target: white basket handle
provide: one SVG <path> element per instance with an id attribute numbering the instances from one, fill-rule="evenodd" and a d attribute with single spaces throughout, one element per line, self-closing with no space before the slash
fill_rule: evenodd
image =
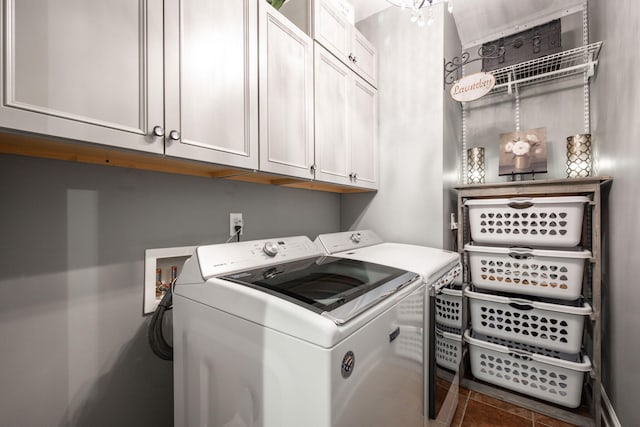
<path id="1" fill-rule="evenodd" d="M 509 207 L 513 209 L 519 209 L 517 210 L 527 209 L 535 205 L 534 204 L 530 199 L 526 199 L 522 198 L 524 199 L 509 199 L 511 200 L 508 204 Z"/>
<path id="2" fill-rule="evenodd" d="M 517 356 L 521 358 L 527 360 L 531 360 L 532 358 L 531 357 L 532 353 L 526 351 L 515 349 L 509 348 L 509 354 L 513 356 Z"/>
<path id="3" fill-rule="evenodd" d="M 525 311 L 534 309 L 534 308 L 529 301 L 523 300 L 511 299 L 509 305 L 509 306 L 518 310 Z"/>
<path id="4" fill-rule="evenodd" d="M 527 248 L 513 247 L 514 248 L 509 248 L 508 254 L 511 258 L 520 259 L 529 259 L 534 257 L 533 253 L 531 248 Z"/>

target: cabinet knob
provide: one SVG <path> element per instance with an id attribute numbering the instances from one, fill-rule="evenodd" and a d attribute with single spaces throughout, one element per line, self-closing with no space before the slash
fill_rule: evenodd
<path id="1" fill-rule="evenodd" d="M 357 180 L 357 173 L 353 173 L 353 179 L 354 181 Z"/>
<path id="2" fill-rule="evenodd" d="M 348 57 L 349 60 L 353 62 L 355 60 L 355 56 L 354 55 L 350 53 Z"/>
<path id="3" fill-rule="evenodd" d="M 174 141 L 179 141 L 180 139 L 180 132 L 176 130 L 172 130 L 169 134 L 169 139 L 173 140 Z"/>
<path id="4" fill-rule="evenodd" d="M 158 137 L 163 137 L 165 133 L 164 128 L 161 126 L 155 126 L 153 129 L 153 134 Z"/>
<path id="5" fill-rule="evenodd" d="M 353 63 L 357 63 L 357 57 L 355 56 L 353 56 L 353 60 L 352 58 Z"/>
<path id="6" fill-rule="evenodd" d="M 313 163 L 310 167 L 310 173 L 313 174 L 315 173 L 316 169 L 316 165 L 314 164 Z"/>

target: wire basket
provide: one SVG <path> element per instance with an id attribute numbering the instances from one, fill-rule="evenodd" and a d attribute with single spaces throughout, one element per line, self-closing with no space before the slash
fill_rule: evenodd
<path id="1" fill-rule="evenodd" d="M 513 248 L 478 246 L 467 244 L 464 249 L 469 255 L 469 260 L 472 283 L 478 288 L 565 300 L 577 300 L 581 294 L 585 262 L 591 258 L 591 252 L 586 250 L 579 251 L 542 250 L 526 248 Z"/>
<path id="2" fill-rule="evenodd" d="M 469 207 L 469 221 L 472 240 L 477 243 L 563 247 L 573 247 L 579 244 L 581 236 L 584 205 L 590 200 L 584 196 L 523 198 L 501 199 L 474 199 L 465 201 L 465 205 Z"/>
<path id="3" fill-rule="evenodd" d="M 539 354 L 517 343 L 508 341 L 496 341 L 492 338 L 466 330 L 464 336 L 464 340 L 469 343 L 469 349 L 472 374 L 478 379 L 538 398 L 571 408 L 577 408 L 581 404 L 582 387 L 585 373 L 591 370 L 591 363 L 587 355 L 573 355 L 558 353 L 553 356 Z"/>
<path id="4" fill-rule="evenodd" d="M 579 306 L 573 306 L 540 302 L 476 292 L 471 291 L 467 286 L 464 292 L 469 298 L 471 320 L 474 330 L 482 334 L 510 340 L 520 343 L 538 346 L 567 353 L 579 353 L 581 348 L 584 318 L 592 313 L 592 307 L 586 302 Z"/>

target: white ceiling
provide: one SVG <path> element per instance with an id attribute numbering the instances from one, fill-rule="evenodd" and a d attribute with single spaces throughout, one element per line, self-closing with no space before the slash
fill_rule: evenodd
<path id="1" fill-rule="evenodd" d="M 448 0 L 453 2 L 453 13 L 456 24 L 463 48 L 477 45 L 504 35 L 520 31 L 528 26 L 537 25 L 572 11 L 579 10 L 584 0 Z M 354 7 L 356 22 L 366 18 L 388 7 L 393 7 L 385 0 L 348 0 Z"/>

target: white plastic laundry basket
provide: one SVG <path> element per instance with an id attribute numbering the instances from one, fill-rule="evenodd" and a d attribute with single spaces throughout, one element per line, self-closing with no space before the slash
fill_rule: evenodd
<path id="1" fill-rule="evenodd" d="M 581 401 L 582 388 L 585 372 L 591 371 L 591 362 L 586 355 L 579 355 L 557 354 L 553 357 L 532 352 L 516 343 L 507 341 L 497 342 L 489 337 L 478 334 L 474 331 L 473 335 L 467 330 L 464 335 L 464 339 L 469 343 L 469 349 L 472 374 L 478 379 L 574 409 L 579 406 Z"/>
<path id="2" fill-rule="evenodd" d="M 520 343 L 538 346 L 567 353 L 580 353 L 581 346 L 584 318 L 592 313 L 592 307 L 586 302 L 576 306 L 546 303 L 517 298 L 512 298 L 471 291 L 468 286 L 463 293 L 469 297 L 470 315 L 474 330 L 485 335 L 511 340 Z"/>
<path id="3" fill-rule="evenodd" d="M 462 325 L 462 290 L 450 288 L 442 288 L 436 298 L 436 322 L 443 325 L 460 329 Z"/>
<path id="4" fill-rule="evenodd" d="M 582 288 L 582 282 L 585 263 L 591 256 L 591 252 L 586 250 L 579 251 L 563 250 L 546 250 L 523 248 L 514 248 L 479 246 L 467 244 L 464 248 L 469 255 L 471 278 L 474 285 L 479 288 L 507 292 L 566 300 L 574 300 L 580 297 Z"/>
<path id="5" fill-rule="evenodd" d="M 561 197 L 518 198 L 504 199 L 472 199 L 465 202 L 469 209 L 469 220 L 472 240 L 477 243 L 566 247 L 572 247 L 578 245 L 581 239 L 581 235 L 584 206 L 589 200 L 586 196 L 568 196 Z"/>
<path id="6" fill-rule="evenodd" d="M 453 328 L 442 325 L 436 325 L 436 364 L 450 370 L 457 371 L 459 367 L 462 344 L 462 337 L 459 328 Z"/>

